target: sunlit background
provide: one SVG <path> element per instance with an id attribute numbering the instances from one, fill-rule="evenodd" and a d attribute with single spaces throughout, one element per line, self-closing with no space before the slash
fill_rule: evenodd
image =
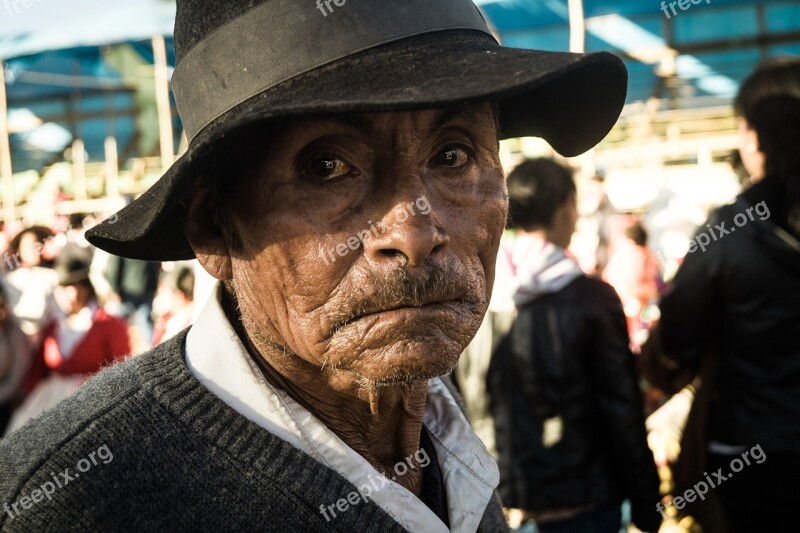
<path id="1" fill-rule="evenodd" d="M 592 270 L 597 240 L 597 209 L 641 217 L 651 233 L 651 244 L 669 275 L 686 251 L 690 232 L 703 221 L 708 208 L 727 202 L 741 189 L 731 159 L 737 147 L 736 123 L 730 104 L 741 80 L 763 58 L 784 54 L 800 55 L 800 5 L 796 2 L 774 1 L 702 0 L 684 10 L 654 0 L 477 0 L 502 42 L 507 46 L 556 50 L 610 50 L 623 57 L 631 75 L 627 105 L 615 129 L 594 151 L 569 161 L 578 171 L 583 217 L 572 248 L 587 270 Z M 3 61 L 5 95 L 0 94 L 0 159 L 4 229 L 10 235 L 26 224 L 58 225 L 61 217 L 75 212 L 110 213 L 131 197 L 144 192 L 185 148 L 185 138 L 167 84 L 175 63 L 172 37 L 175 3 L 168 0 L 148 0 L 103 2 L 96 0 L 0 0 L 0 57 Z M 503 143 L 503 157 L 508 168 L 526 156 L 551 154 L 547 145 L 539 139 L 519 139 Z"/>

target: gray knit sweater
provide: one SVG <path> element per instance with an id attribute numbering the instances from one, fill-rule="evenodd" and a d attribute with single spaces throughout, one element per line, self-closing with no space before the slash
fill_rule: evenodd
<path id="1" fill-rule="evenodd" d="M 202 386 L 189 372 L 182 358 L 186 332 L 149 352 L 100 373 L 64 403 L 0 441 L 0 506 L 0 531 L 298 531 L 403 531 L 402 527 L 372 501 L 362 502 L 328 522 L 320 512 L 320 506 L 346 498 L 357 489 L 334 471 L 240 415 Z M 480 531 L 506 531 L 499 505 L 494 498 L 484 514 Z"/>

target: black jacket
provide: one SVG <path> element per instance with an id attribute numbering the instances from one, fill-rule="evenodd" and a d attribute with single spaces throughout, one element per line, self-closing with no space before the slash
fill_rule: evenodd
<path id="1" fill-rule="evenodd" d="M 604 282 L 581 275 L 561 291 L 541 297 L 521 308 L 512 328 L 494 352 L 487 378 L 491 411 L 494 419 L 501 480 L 499 491 L 505 506 L 534 511 L 570 508 L 588 504 L 617 503 L 627 497 L 633 502 L 633 520 L 643 530 L 656 530 L 661 519 L 654 506 L 659 500 L 659 482 L 652 454 L 647 445 L 641 398 L 621 303 L 613 289 Z"/>
<path id="2" fill-rule="evenodd" d="M 775 196 L 768 179 L 742 194 L 735 203 L 722 207 L 711 215 L 707 225 L 701 227 L 696 239 L 705 232 L 712 240 L 704 252 L 700 247 L 688 254 L 676 275 L 671 290 L 662 300 L 661 338 L 664 352 L 682 365 L 694 369 L 708 350 L 718 355 L 715 393 L 709 416 L 709 438 L 726 444 L 750 446 L 760 444 L 766 450 L 800 454 L 800 242 L 779 226 L 784 217 L 779 209 L 784 200 Z"/>

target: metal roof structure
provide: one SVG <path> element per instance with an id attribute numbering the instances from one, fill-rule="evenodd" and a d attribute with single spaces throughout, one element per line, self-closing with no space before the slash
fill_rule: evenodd
<path id="1" fill-rule="evenodd" d="M 0 57 L 5 63 L 4 73 L 8 103 L 14 171 L 37 170 L 57 160 L 74 139 L 81 138 L 90 161 L 103 159 L 105 140 L 112 135 L 119 144 L 123 160 L 132 155 L 152 155 L 158 144 L 158 131 L 141 118 L 153 114 L 154 105 L 152 36 L 166 37 L 169 64 L 174 64 L 171 38 L 175 13 L 175 1 L 151 0 L 102 3 L 95 0 L 76 0 L 72 2 L 49 0 L 6 0 L 0 10 Z M 175 126 L 178 132 L 180 124 L 176 117 Z"/>
<path id="2" fill-rule="evenodd" d="M 615 0 L 583 0 L 586 34 L 586 51 L 609 50 L 624 57 L 630 74 L 628 103 L 642 101 L 654 97 L 672 101 L 672 108 L 690 104 L 693 97 L 703 96 L 729 100 L 744 77 L 763 58 L 778 55 L 800 55 L 800 2 L 781 0 Z M 568 50 L 570 34 L 568 0 L 476 0 L 506 46 L 558 50 Z"/>

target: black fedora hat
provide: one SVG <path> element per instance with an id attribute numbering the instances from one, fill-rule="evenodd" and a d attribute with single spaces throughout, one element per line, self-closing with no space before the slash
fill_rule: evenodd
<path id="1" fill-rule="evenodd" d="M 187 151 L 150 190 L 110 219 L 87 232 L 89 241 L 115 255 L 148 260 L 181 260 L 195 257 L 184 233 L 184 212 L 178 200 L 221 138 L 246 125 L 272 118 L 362 112 L 395 111 L 452 106 L 468 102 L 493 101 L 499 105 L 501 137 L 541 136 L 563 155 L 575 156 L 598 144 L 616 122 L 625 100 L 628 74 L 621 60 L 606 52 L 583 54 L 507 48 L 498 44 L 472 0 L 233 0 L 225 2 L 178 0 L 174 39 L 178 65 L 171 81 L 176 101 L 190 143 Z"/>

